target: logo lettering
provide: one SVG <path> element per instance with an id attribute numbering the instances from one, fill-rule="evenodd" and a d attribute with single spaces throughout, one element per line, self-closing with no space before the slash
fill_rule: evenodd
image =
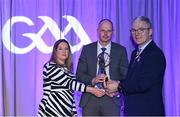
<path id="1" fill-rule="evenodd" d="M 17 54 L 23 54 L 27 53 L 33 49 L 33 48 L 37 47 L 37 49 L 44 53 L 51 53 L 52 51 L 53 46 L 47 46 L 43 40 L 42 36 L 48 28 L 49 30 L 56 40 L 61 39 L 65 39 L 67 40 L 65 36 L 72 28 L 75 33 L 76 33 L 80 40 L 81 41 L 77 44 L 73 46 L 70 43 L 70 45 L 72 52 L 73 53 L 77 51 L 84 45 L 91 43 L 91 41 L 90 39 L 84 30 L 82 26 L 79 21 L 75 18 L 71 16 L 66 15 L 62 17 L 68 21 L 68 23 L 67 25 L 62 32 L 54 20 L 47 16 L 39 16 L 38 18 L 42 20 L 45 23 L 37 33 L 23 33 L 22 36 L 26 37 L 32 40 L 32 43 L 26 47 L 22 48 L 17 47 L 17 46 L 12 43 L 10 33 L 11 35 L 11 30 L 14 24 L 20 22 L 25 23 L 29 26 L 33 26 L 34 24 L 31 19 L 28 18 L 24 16 L 15 16 L 10 19 L 7 20 L 3 28 L 2 33 L 2 40 L 5 47 L 11 52 Z"/>

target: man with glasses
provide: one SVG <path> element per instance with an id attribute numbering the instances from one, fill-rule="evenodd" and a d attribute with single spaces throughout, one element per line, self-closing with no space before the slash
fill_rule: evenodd
<path id="1" fill-rule="evenodd" d="M 125 94 L 125 115 L 129 116 L 133 115 L 134 116 L 161 116 L 165 115 L 164 108 L 162 92 L 163 80 L 164 75 L 166 66 L 166 62 L 165 57 L 162 51 L 155 43 L 152 39 L 152 35 L 153 31 L 151 22 L 150 21 L 147 17 L 143 16 L 139 16 L 133 20 L 132 27 L 130 31 L 134 41 L 137 46 L 137 47 L 132 53 L 129 67 L 126 79 L 122 82 L 110 81 L 107 83 L 107 87 L 112 91 L 116 91 L 117 89 Z"/>

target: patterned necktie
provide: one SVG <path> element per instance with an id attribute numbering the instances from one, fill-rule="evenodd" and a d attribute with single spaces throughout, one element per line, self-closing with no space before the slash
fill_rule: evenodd
<path id="1" fill-rule="evenodd" d="M 101 47 L 102 53 L 105 53 L 106 49 L 107 48 L 102 48 Z"/>
<path id="2" fill-rule="evenodd" d="M 105 61 L 104 54 L 106 50 L 106 48 L 101 48 L 102 52 L 102 56 L 105 63 Z"/>
<path id="3" fill-rule="evenodd" d="M 140 56 L 141 50 L 143 49 L 138 49 L 136 53 L 136 58 L 135 56 L 134 62 L 139 62 L 141 57 Z"/>
<path id="4" fill-rule="evenodd" d="M 98 62 L 99 66 L 98 74 L 106 74 L 105 69 L 105 61 L 104 54 L 106 50 L 106 48 L 101 48 L 102 51 L 99 56 L 99 64 Z"/>
<path id="5" fill-rule="evenodd" d="M 136 55 L 135 59 L 137 59 L 139 57 L 141 49 L 138 49 L 136 53 Z"/>
<path id="6" fill-rule="evenodd" d="M 105 67 L 105 62 L 104 55 L 106 48 L 101 48 L 102 52 L 99 54 L 98 59 L 99 59 L 98 63 L 99 65 L 98 74 L 105 74 L 106 76 Z M 104 86 L 102 82 L 98 82 L 100 83 L 96 83 L 95 86 L 96 87 L 102 89 L 100 88 L 104 88 Z"/>

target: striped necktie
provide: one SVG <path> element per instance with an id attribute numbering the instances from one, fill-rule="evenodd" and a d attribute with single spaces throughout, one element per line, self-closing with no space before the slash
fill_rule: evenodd
<path id="1" fill-rule="evenodd" d="M 135 59 L 137 59 L 139 57 L 141 50 L 142 49 L 138 49 L 136 53 L 136 55 Z"/>
<path id="2" fill-rule="evenodd" d="M 106 74 L 105 69 L 105 60 L 104 55 L 106 48 L 101 48 L 102 52 L 100 53 L 99 60 L 99 64 L 98 62 L 99 65 L 98 74 L 102 74 L 100 73 L 105 74 Z"/>

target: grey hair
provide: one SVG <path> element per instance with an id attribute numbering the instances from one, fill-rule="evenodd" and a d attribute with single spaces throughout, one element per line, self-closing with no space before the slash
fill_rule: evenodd
<path id="1" fill-rule="evenodd" d="M 148 28 L 152 28 L 152 24 L 149 18 L 145 16 L 139 16 L 135 18 L 134 18 L 133 22 L 137 20 L 146 22 L 146 23 L 148 26 Z"/>

